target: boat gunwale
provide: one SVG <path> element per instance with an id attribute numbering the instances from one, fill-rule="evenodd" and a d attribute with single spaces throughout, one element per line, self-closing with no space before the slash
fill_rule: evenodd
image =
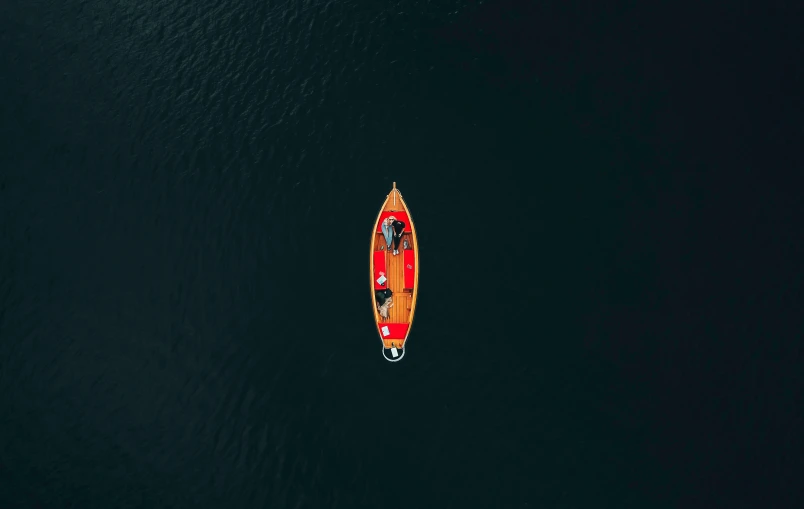
<path id="1" fill-rule="evenodd" d="M 383 212 L 389 200 L 394 192 L 397 193 L 403 210 L 407 215 L 410 226 L 413 243 L 415 266 L 413 291 L 411 295 L 411 305 L 410 314 L 407 321 L 408 327 L 406 334 L 401 343 L 403 352 L 399 359 L 394 359 L 393 361 L 401 360 L 407 345 L 407 340 L 411 331 L 415 314 L 418 291 L 418 284 L 420 268 L 419 252 L 415 224 L 411 212 L 401 194 L 394 181 L 392 189 L 387 195 L 381 206 L 372 226 L 372 232 L 369 257 L 370 263 L 370 269 L 369 273 L 370 277 L 371 299 L 375 325 L 379 336 L 379 329 L 378 327 L 381 322 L 381 317 L 377 309 L 374 285 L 374 263 L 373 256 L 376 239 L 376 230 Z M 384 349 L 385 345 L 384 340 L 380 334 L 380 338 Z"/>

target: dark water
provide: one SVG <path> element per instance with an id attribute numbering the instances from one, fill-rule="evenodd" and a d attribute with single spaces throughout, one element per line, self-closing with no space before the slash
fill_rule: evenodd
<path id="1" fill-rule="evenodd" d="M 0 507 L 282 507 L 373 508 L 768 507 L 769 499 L 800 500 L 792 472 L 800 465 L 801 375 L 789 370 L 800 357 L 796 329 L 781 313 L 791 311 L 795 281 L 778 269 L 802 253 L 791 213 L 796 201 L 779 178 L 752 176 L 761 167 L 801 168 L 801 159 L 779 156 L 798 135 L 774 121 L 758 137 L 775 148 L 761 155 L 749 149 L 749 126 L 784 109 L 784 101 L 741 78 L 743 64 L 762 65 L 763 84 L 791 86 L 791 74 L 768 62 L 743 29 L 751 15 L 737 11 L 690 18 L 682 8 L 608 8 L 463 1 L 334 2 L 30 1 L 0 7 L 2 147 L 0 181 Z M 371 318 L 366 256 L 371 222 L 394 180 L 415 216 L 422 253 L 420 303 L 406 358 L 396 365 L 384 362 Z M 765 44 L 784 44 L 787 25 L 765 34 Z M 440 294 L 457 288 L 463 297 L 451 302 Z M 731 35 L 729 53 L 718 43 Z"/>

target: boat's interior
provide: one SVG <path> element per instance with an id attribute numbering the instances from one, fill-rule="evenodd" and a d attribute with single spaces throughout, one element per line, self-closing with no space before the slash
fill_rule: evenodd
<path id="1" fill-rule="evenodd" d="M 406 255 L 411 256 L 414 252 L 414 240 L 411 232 L 405 231 L 399 245 L 399 255 L 393 255 L 393 243 L 389 253 L 386 248 L 386 239 L 382 233 L 375 233 L 373 250 L 384 254 L 374 256 L 383 256 L 385 260 L 385 274 L 387 278 L 386 285 L 393 293 L 393 305 L 389 310 L 389 315 L 387 319 L 377 315 L 378 320 L 382 322 L 408 323 L 410 318 L 413 290 L 412 285 L 407 285 L 411 287 L 406 289 L 405 280 L 405 263 Z M 409 254 L 405 252 L 404 245 L 407 240 Z"/>
<path id="2" fill-rule="evenodd" d="M 414 296 L 414 287 L 416 283 L 415 272 L 418 268 L 416 259 L 417 249 L 410 218 L 395 188 L 388 196 L 381 211 L 375 230 L 372 249 L 373 250 L 374 278 L 380 272 L 384 272 L 387 279 L 385 286 L 393 292 L 393 305 L 388 311 L 388 318 L 383 318 L 375 308 L 375 319 L 381 323 L 410 323 Z M 389 252 L 387 248 L 386 241 L 379 224 L 388 215 L 393 215 L 407 224 L 399 244 L 399 251 L 398 255 L 393 255 L 393 241 Z M 378 285 L 374 284 L 376 292 Z"/>

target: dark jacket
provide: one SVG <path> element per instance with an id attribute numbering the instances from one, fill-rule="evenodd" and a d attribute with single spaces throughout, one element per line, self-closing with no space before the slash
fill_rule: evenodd
<path id="1" fill-rule="evenodd" d="M 400 236 L 404 230 L 405 226 L 406 226 L 404 222 L 398 220 L 394 220 L 396 221 L 393 221 L 392 226 L 397 236 Z"/>
<path id="2" fill-rule="evenodd" d="M 391 297 L 393 293 L 390 289 L 386 288 L 386 289 L 376 291 L 375 294 L 376 299 L 379 306 L 383 305 L 387 299 Z"/>

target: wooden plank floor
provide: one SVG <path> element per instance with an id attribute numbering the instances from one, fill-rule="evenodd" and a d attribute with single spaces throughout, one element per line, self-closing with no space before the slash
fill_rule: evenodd
<path id="1" fill-rule="evenodd" d="M 393 291 L 393 298 L 394 306 L 390 309 L 389 320 L 383 320 L 397 323 L 404 322 L 409 322 L 410 316 L 410 312 L 409 308 L 412 295 L 410 291 L 404 290 L 404 266 L 402 249 L 396 256 L 386 251 L 386 267 L 388 282 L 388 287 Z M 385 239 L 383 233 L 376 233 L 374 241 L 374 250 L 376 251 L 385 246 Z M 413 241 L 410 233 L 405 233 L 400 243 L 401 248 L 406 238 L 411 248 Z"/>

